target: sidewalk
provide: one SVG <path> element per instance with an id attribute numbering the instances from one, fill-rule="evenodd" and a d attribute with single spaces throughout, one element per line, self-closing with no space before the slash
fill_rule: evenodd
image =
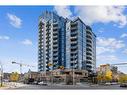
<path id="1" fill-rule="evenodd" d="M 20 83 L 12 82 L 7 82 L 3 84 L 6 86 L 0 88 L 0 90 L 3 90 L 12 88 L 16 88 L 26 86 L 28 85 Z"/>

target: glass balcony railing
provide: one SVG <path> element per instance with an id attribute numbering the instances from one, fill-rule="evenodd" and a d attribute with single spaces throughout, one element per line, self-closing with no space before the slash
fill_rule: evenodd
<path id="1" fill-rule="evenodd" d="M 91 35 L 92 35 L 91 31 L 90 30 L 86 30 L 86 34 Z"/>
<path id="2" fill-rule="evenodd" d="M 77 29 L 77 27 L 71 27 L 71 31 L 76 31 Z"/>
<path id="3" fill-rule="evenodd" d="M 58 27 L 58 22 L 54 22 L 53 25 L 53 27 Z"/>
<path id="4" fill-rule="evenodd" d="M 87 38 L 92 39 L 92 36 L 87 34 L 86 37 Z"/>
<path id="5" fill-rule="evenodd" d="M 86 42 L 87 42 L 91 44 L 92 44 L 92 41 L 89 39 L 87 39 Z"/>
<path id="6" fill-rule="evenodd" d="M 72 21 L 71 26 L 71 27 L 75 27 L 79 24 L 77 23 L 73 23 Z"/>

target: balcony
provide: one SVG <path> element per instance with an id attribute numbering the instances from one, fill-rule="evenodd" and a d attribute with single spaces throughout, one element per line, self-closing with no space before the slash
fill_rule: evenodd
<path id="1" fill-rule="evenodd" d="M 75 31 L 71 32 L 71 34 L 72 38 L 73 36 L 77 36 L 79 34 Z"/>
<path id="2" fill-rule="evenodd" d="M 91 69 L 92 67 L 92 66 L 87 64 L 86 67 L 86 68 Z"/>
<path id="3" fill-rule="evenodd" d="M 46 28 L 46 31 L 49 31 L 50 29 L 51 28 Z"/>
<path id="4" fill-rule="evenodd" d="M 38 43 L 39 41 L 39 44 L 43 44 L 43 40 L 39 39 Z"/>
<path id="5" fill-rule="evenodd" d="M 46 34 L 48 36 L 50 36 L 51 32 L 47 31 Z"/>
<path id="6" fill-rule="evenodd" d="M 46 27 L 48 27 L 52 25 L 48 22 L 47 21 Z"/>
<path id="7" fill-rule="evenodd" d="M 54 47 L 53 50 L 53 52 L 58 52 L 58 47 Z"/>
<path id="8" fill-rule="evenodd" d="M 58 52 L 53 52 L 53 56 L 58 56 Z"/>
<path id="9" fill-rule="evenodd" d="M 86 56 L 89 55 L 87 56 L 92 56 L 92 53 L 88 52 L 86 52 Z"/>
<path id="10" fill-rule="evenodd" d="M 91 35 L 92 35 L 91 31 L 90 30 L 86 30 L 86 34 Z"/>
<path id="11" fill-rule="evenodd" d="M 77 23 L 75 23 L 71 22 L 71 27 L 75 27 L 79 24 Z"/>
<path id="12" fill-rule="evenodd" d="M 74 50 L 73 52 L 71 49 L 71 54 L 77 54 L 78 52 L 78 50 Z"/>
<path id="13" fill-rule="evenodd" d="M 71 27 L 71 31 L 75 31 L 79 28 L 76 27 Z"/>
<path id="14" fill-rule="evenodd" d="M 92 49 L 87 47 L 86 49 L 87 51 L 91 51 L 92 53 Z"/>
<path id="15" fill-rule="evenodd" d="M 77 51 L 77 48 L 71 48 L 71 52 Z"/>
<path id="16" fill-rule="evenodd" d="M 58 44 L 54 44 L 56 45 L 53 45 L 53 49 L 57 49 L 58 48 Z"/>
<path id="17" fill-rule="evenodd" d="M 43 38 L 43 34 L 41 32 L 38 36 L 40 36 L 38 37 L 42 39 Z"/>
<path id="18" fill-rule="evenodd" d="M 44 23 L 40 22 L 38 25 L 38 27 L 42 29 L 44 27 Z"/>
<path id="19" fill-rule="evenodd" d="M 88 47 L 92 48 L 92 45 L 88 43 L 87 42 L 86 47 Z"/>
<path id="20" fill-rule="evenodd" d="M 70 57 L 71 56 L 74 57 L 72 56 L 77 57 L 79 56 L 76 54 L 71 53 Z"/>
<path id="21" fill-rule="evenodd" d="M 75 65 L 76 64 L 78 63 L 78 60 L 71 60 L 70 63 Z"/>
<path id="22" fill-rule="evenodd" d="M 45 47 L 46 45 L 46 48 L 50 48 L 51 46 L 51 44 L 50 43 L 46 43 Z"/>
<path id="23" fill-rule="evenodd" d="M 92 39 L 92 36 L 88 34 L 87 33 L 86 38 Z"/>
<path id="24" fill-rule="evenodd" d="M 53 40 L 53 45 L 58 44 L 58 41 L 57 40 Z"/>
<path id="25" fill-rule="evenodd" d="M 58 31 L 58 27 L 53 27 L 53 31 Z"/>
<path id="26" fill-rule="evenodd" d="M 39 29 L 39 33 L 41 33 L 45 31 L 41 29 L 43 28 Z"/>
<path id="27" fill-rule="evenodd" d="M 53 49 L 53 54 L 58 54 L 58 53 L 57 49 Z"/>
<path id="28" fill-rule="evenodd" d="M 71 36 L 71 39 L 77 39 L 79 37 L 75 36 Z"/>
<path id="29" fill-rule="evenodd" d="M 54 36 L 58 35 L 58 31 L 53 31 L 53 36 Z"/>
<path id="30" fill-rule="evenodd" d="M 78 56 L 76 54 L 74 57 L 74 55 L 70 57 L 72 61 L 73 60 L 77 60 L 78 58 Z"/>
<path id="31" fill-rule="evenodd" d="M 56 40 L 58 40 L 58 37 L 53 37 L 53 41 Z"/>
<path id="32" fill-rule="evenodd" d="M 88 57 L 87 55 L 86 60 L 92 60 L 92 59 L 89 55 Z"/>
<path id="33" fill-rule="evenodd" d="M 43 57 L 43 51 L 41 51 L 38 53 L 38 57 Z"/>
<path id="34" fill-rule="evenodd" d="M 58 38 L 58 37 L 57 33 L 56 35 L 53 35 L 54 40 L 55 39 Z"/>
<path id="35" fill-rule="evenodd" d="M 58 60 L 58 56 L 53 56 L 53 60 Z"/>
<path id="36" fill-rule="evenodd" d="M 86 64 L 92 64 L 94 62 L 91 60 L 86 60 Z"/>
<path id="37" fill-rule="evenodd" d="M 79 44 L 76 42 L 72 42 L 71 45 L 71 47 L 75 47 Z"/>
<path id="38" fill-rule="evenodd" d="M 85 39 L 89 42 L 87 43 L 91 43 L 92 45 L 92 39 L 91 38 L 87 38 Z"/>
<path id="39" fill-rule="evenodd" d="M 70 40 L 76 42 L 78 39 L 78 37 L 76 36 L 72 37 L 71 36 Z"/>
<path id="40" fill-rule="evenodd" d="M 58 22 L 54 22 L 53 25 L 53 27 L 58 27 Z"/>
<path id="41" fill-rule="evenodd" d="M 71 46 L 71 49 L 78 49 L 78 48 L 77 44 L 76 46 Z"/>
<path id="42" fill-rule="evenodd" d="M 56 54 L 54 55 L 53 53 L 53 59 L 58 60 L 57 56 L 58 58 L 58 55 Z"/>
<path id="43" fill-rule="evenodd" d="M 58 60 L 53 59 L 53 63 L 58 63 Z"/>
<path id="44" fill-rule="evenodd" d="M 86 29 L 90 31 L 92 31 L 91 27 L 90 26 L 86 26 Z"/>
<path id="45" fill-rule="evenodd" d="M 41 44 L 38 45 L 39 49 L 40 48 L 44 46 Z"/>
<path id="46" fill-rule="evenodd" d="M 87 42 L 91 44 L 92 44 L 92 41 L 89 39 L 87 39 L 86 42 Z"/>
<path id="47" fill-rule="evenodd" d="M 46 44 L 49 45 L 50 45 L 51 41 L 52 40 L 47 39 L 49 40 L 46 40 Z"/>
<path id="48" fill-rule="evenodd" d="M 78 37 L 76 36 L 71 36 L 70 40 L 73 41 L 77 41 L 78 39 Z"/>
<path id="49" fill-rule="evenodd" d="M 94 51 L 91 49 L 93 48 L 88 46 L 87 45 L 86 50 L 90 51 Z"/>

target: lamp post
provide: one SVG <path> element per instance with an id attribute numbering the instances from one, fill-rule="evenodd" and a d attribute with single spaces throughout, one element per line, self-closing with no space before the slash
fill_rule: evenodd
<path id="1" fill-rule="evenodd" d="M 22 63 L 18 63 L 14 61 L 12 61 L 12 64 L 18 64 L 20 67 L 20 73 L 22 76 Z"/>

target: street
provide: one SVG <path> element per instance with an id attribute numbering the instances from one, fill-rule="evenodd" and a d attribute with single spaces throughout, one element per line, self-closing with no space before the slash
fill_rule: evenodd
<path id="1" fill-rule="evenodd" d="M 94 90 L 95 89 L 100 89 L 105 90 L 108 89 L 106 90 L 114 89 L 115 91 L 115 89 L 119 90 L 117 89 L 123 90 L 121 89 L 126 90 L 127 90 L 127 88 L 123 88 L 118 85 L 110 85 L 106 86 L 102 85 L 94 85 L 84 84 L 70 85 L 66 85 L 56 84 L 44 86 L 45 85 L 34 85 L 28 84 L 30 85 L 26 84 L 18 83 L 14 83 L 12 87 L 12 83 L 11 82 L 11 86 L 6 88 L 2 88 L 8 90 L 34 90 L 32 89 L 37 90 L 42 90 L 47 89 L 45 90 L 51 89 L 49 90 L 54 89 L 52 90 L 59 89 L 67 90 L 71 89 L 69 90 L 73 89 L 77 89 L 81 90 L 79 89 L 85 90 L 86 89 L 90 89 Z"/>

